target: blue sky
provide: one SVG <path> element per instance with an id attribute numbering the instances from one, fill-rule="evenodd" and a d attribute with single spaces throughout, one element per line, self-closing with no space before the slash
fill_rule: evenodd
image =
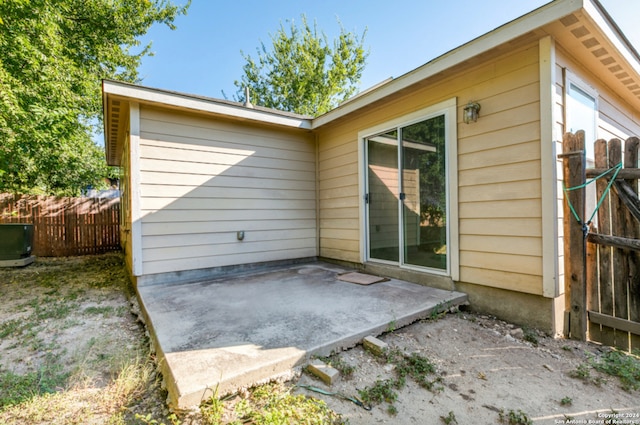
<path id="1" fill-rule="evenodd" d="M 269 35 L 275 33 L 281 24 L 291 19 L 299 22 L 303 13 L 311 23 L 314 19 L 330 40 L 339 33 L 338 18 L 346 30 L 361 35 L 366 28 L 365 46 L 371 51 L 361 81 L 361 89 L 365 89 L 391 77 L 397 77 L 462 44 L 547 3 L 547 0 L 396 0 L 392 2 L 377 0 L 248 0 L 239 1 L 193 0 L 187 15 L 179 17 L 176 21 L 177 29 L 173 31 L 156 24 L 142 40 L 144 44 L 151 40 L 154 56 L 145 58 L 139 70 L 143 85 L 195 94 L 221 98 L 223 89 L 229 99 L 237 92 L 233 82 L 240 79 L 244 62 L 241 51 L 256 57 L 255 53 L 262 40 L 269 47 Z M 635 47 L 640 51 L 640 0 L 600 0 Z M 183 4 L 186 0 L 173 0 L 177 4 Z"/>

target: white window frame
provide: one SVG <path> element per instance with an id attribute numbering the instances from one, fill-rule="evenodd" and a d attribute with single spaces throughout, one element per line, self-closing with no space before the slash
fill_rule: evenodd
<path id="1" fill-rule="evenodd" d="M 585 149 L 588 162 L 594 163 L 594 155 L 593 144 L 598 138 L 598 114 L 599 106 L 598 102 L 599 96 L 598 91 L 569 70 L 565 68 L 564 83 L 565 81 L 564 95 L 565 99 L 564 106 L 565 117 L 564 121 L 565 127 L 565 132 L 574 132 L 580 130 L 585 130 Z M 569 104 L 569 100 L 572 96 L 574 92 L 582 92 L 581 94 L 589 97 L 594 100 L 593 116 L 592 118 L 593 128 L 590 129 L 578 128 L 573 129 L 571 126 L 572 122 L 572 111 Z"/>
<path id="2" fill-rule="evenodd" d="M 401 268 L 450 277 L 455 281 L 459 280 L 460 273 L 458 196 L 457 111 L 457 99 L 455 97 L 365 129 L 358 133 L 358 153 L 360 165 L 358 169 L 359 177 L 359 191 L 361 195 L 359 205 L 361 234 L 360 239 L 360 259 L 362 263 L 370 261 L 385 263 L 384 261 L 373 260 L 369 258 L 369 241 L 366 204 L 365 204 L 367 165 L 366 139 L 394 128 L 404 127 L 443 114 L 445 118 L 445 135 L 446 141 L 445 158 L 447 166 L 446 185 L 447 207 L 446 213 L 447 231 L 447 270 L 440 270 L 412 265 L 398 264 Z"/>

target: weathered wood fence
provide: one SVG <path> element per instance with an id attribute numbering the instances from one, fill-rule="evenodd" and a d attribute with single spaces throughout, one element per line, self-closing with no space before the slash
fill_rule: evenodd
<path id="1" fill-rule="evenodd" d="M 638 165 L 638 151 L 640 139 L 632 137 L 625 141 L 623 155 L 623 142 L 617 138 L 608 141 L 600 139 L 595 142 L 595 167 L 586 169 L 584 132 L 580 131 L 575 134 L 567 133 L 563 139 L 563 168 L 565 192 L 564 214 L 565 282 L 568 289 L 569 328 L 571 338 L 596 341 L 626 350 L 640 349 L 640 202 L 638 198 L 638 180 L 640 176 Z M 586 187 L 590 184 L 595 184 L 594 199 L 588 198 Z"/>
<path id="2" fill-rule="evenodd" d="M 119 216 L 120 204 L 119 198 L 106 199 L 94 198 L 73 198 L 4 194 L 0 194 L 0 223 L 29 223 L 34 225 L 34 240 L 32 253 L 37 256 L 64 256 L 97 254 L 120 249 L 119 224 Z"/>

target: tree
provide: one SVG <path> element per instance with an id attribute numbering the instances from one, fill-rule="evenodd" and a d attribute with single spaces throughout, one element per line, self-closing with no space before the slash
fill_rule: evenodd
<path id="1" fill-rule="evenodd" d="M 146 33 L 153 23 L 163 23 L 174 29 L 173 22 L 176 16 L 185 13 L 189 5 L 178 7 L 166 0 L 0 0 L 0 191 L 74 195 L 88 185 L 95 184 L 108 175 L 102 149 L 91 139 L 101 124 L 101 80 L 105 78 L 133 82 L 138 82 L 137 69 L 142 58 L 150 52 L 150 45 L 141 46 L 138 37 Z"/>
<path id="2" fill-rule="evenodd" d="M 242 53 L 246 63 L 243 67 L 244 74 L 240 81 L 233 82 L 238 89 L 235 100 L 245 102 L 245 87 L 249 89 L 251 103 L 266 107 L 299 113 L 305 115 L 318 116 L 332 109 L 355 93 L 368 56 L 363 46 L 364 32 L 361 38 L 347 31 L 341 26 L 340 35 L 330 44 L 325 34 L 317 32 L 316 23 L 311 29 L 306 19 L 303 15 L 300 29 L 291 21 L 288 33 L 282 25 L 277 33 L 271 36 L 272 47 L 269 51 L 263 42 L 257 50 L 257 60 Z"/>

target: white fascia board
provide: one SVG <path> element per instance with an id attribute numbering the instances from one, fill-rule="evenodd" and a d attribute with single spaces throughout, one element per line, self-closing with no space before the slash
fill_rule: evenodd
<path id="1" fill-rule="evenodd" d="M 238 106 L 227 105 L 210 100 L 202 99 L 182 94 L 165 92 L 145 87 L 123 84 L 113 81 L 105 81 L 103 88 L 104 92 L 111 95 L 132 99 L 139 102 L 147 102 L 226 116 L 288 127 L 304 129 L 311 129 L 311 119 L 299 118 Z"/>
<path id="2" fill-rule="evenodd" d="M 589 2 L 591 0 L 556 0 L 469 42 L 382 86 L 313 120 L 312 128 L 317 128 L 339 118 L 411 86 L 421 81 L 462 63 L 497 46 L 519 37 L 577 11 L 581 10 L 585 1 Z"/>

